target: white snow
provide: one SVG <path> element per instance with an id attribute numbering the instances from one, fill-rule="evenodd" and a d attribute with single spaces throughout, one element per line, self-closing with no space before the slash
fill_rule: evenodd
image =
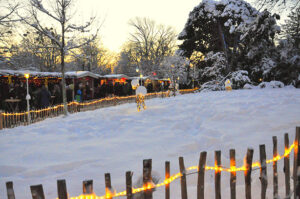
<path id="1" fill-rule="evenodd" d="M 247 83 L 248 84 L 245 84 L 243 88 L 246 89 L 267 89 L 282 88 L 291 89 L 295 89 L 295 87 L 291 85 L 285 86 L 282 82 L 278 81 L 271 81 L 269 82 L 261 82 L 259 85 L 255 86 L 252 85 Z"/>
<path id="2" fill-rule="evenodd" d="M 75 114 L 65 117 L 53 118 L 27 126 L 19 127 L 0 131 L 0 198 L 6 198 L 5 181 L 13 181 L 16 198 L 31 198 L 29 185 L 43 184 L 45 194 L 47 199 L 53 199 L 57 198 L 56 179 L 66 179 L 68 192 L 72 196 L 80 195 L 82 191 L 82 181 L 88 179 L 94 179 L 94 190 L 97 195 L 104 195 L 104 173 L 111 172 L 112 186 L 118 191 L 123 191 L 125 187 L 125 171 L 134 171 L 133 180 L 136 181 L 142 174 L 142 160 L 152 158 L 154 172 L 160 176 L 160 183 L 164 176 L 164 165 L 167 160 L 171 161 L 171 174 L 178 173 L 178 157 L 183 155 L 186 167 L 198 165 L 200 151 L 208 151 L 207 166 L 214 166 L 214 150 L 222 150 L 222 165 L 229 167 L 229 149 L 236 149 L 237 166 L 241 166 L 248 146 L 254 149 L 254 161 L 259 160 L 258 144 L 266 144 L 268 160 L 272 155 L 272 136 L 278 136 L 278 150 L 281 155 L 284 151 L 283 137 L 285 132 L 290 132 L 290 143 L 294 139 L 295 127 L 300 125 L 300 89 L 282 89 L 264 89 L 211 92 L 183 95 L 176 97 L 151 99 L 146 101 L 147 111 L 137 112 L 135 103 L 128 104 Z M 207 170 L 205 178 L 205 198 L 214 198 L 214 172 Z M 260 189 L 259 170 L 254 170 L 252 176 L 252 198 L 260 198 Z M 187 180 L 189 198 L 196 198 L 197 175 L 188 175 Z M 229 173 L 222 173 L 222 198 L 230 198 Z M 244 198 L 244 181 L 243 172 L 239 172 L 237 178 L 237 192 L 238 198 Z M 279 196 L 284 197 L 284 191 L 283 161 L 279 161 Z M 171 199 L 177 199 L 181 198 L 178 180 L 171 184 Z M 272 198 L 272 165 L 268 164 L 268 198 Z M 154 198 L 164 198 L 164 188 L 158 188 L 154 193 Z"/>

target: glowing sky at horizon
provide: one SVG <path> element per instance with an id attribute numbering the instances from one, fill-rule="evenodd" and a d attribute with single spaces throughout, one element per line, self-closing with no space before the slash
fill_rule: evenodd
<path id="1" fill-rule="evenodd" d="M 189 0 L 183 1 L 175 0 L 76 0 L 75 5 L 77 11 L 76 16 L 80 22 L 85 18 L 96 15 L 99 19 L 100 23 L 104 18 L 104 22 L 101 28 L 100 33 L 101 38 L 104 45 L 111 50 L 115 51 L 119 51 L 122 46 L 129 36 L 130 31 L 130 27 L 128 24 L 129 20 L 135 17 L 147 17 L 159 24 L 169 25 L 175 28 L 178 34 L 182 30 L 187 20 L 190 11 L 202 1 L 200 0 Z"/>

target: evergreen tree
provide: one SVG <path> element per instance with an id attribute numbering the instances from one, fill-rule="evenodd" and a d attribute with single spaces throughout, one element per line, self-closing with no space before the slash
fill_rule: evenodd
<path id="1" fill-rule="evenodd" d="M 292 11 L 288 18 L 285 22 L 286 23 L 282 26 L 285 35 L 289 35 L 294 41 L 294 47 L 300 49 L 300 6 L 294 11 Z"/>
<path id="2" fill-rule="evenodd" d="M 276 15 L 271 15 L 271 13 L 266 10 L 262 11 L 264 12 L 259 13 L 254 21 L 246 27 L 245 27 L 243 31 L 244 33 L 241 37 L 241 42 L 244 46 L 244 53 L 240 56 L 244 59 L 239 63 L 243 66 L 242 69 L 247 69 L 250 73 L 251 79 L 256 82 L 259 82 L 260 79 L 268 80 L 269 81 L 275 78 L 271 72 L 273 68 L 275 68 L 277 64 L 276 60 L 277 56 L 276 49 L 274 42 L 275 35 L 280 32 L 280 27 L 276 23 L 276 18 L 280 17 Z"/>

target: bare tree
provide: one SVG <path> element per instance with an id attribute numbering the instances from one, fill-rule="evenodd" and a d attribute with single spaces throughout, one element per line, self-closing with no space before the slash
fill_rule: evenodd
<path id="1" fill-rule="evenodd" d="M 296 8 L 300 5 L 300 1 L 298 0 L 251 0 L 255 3 L 254 4 L 258 10 L 262 11 L 265 9 L 266 9 L 273 13 L 274 12 L 279 13 L 277 14 L 282 14 L 282 13 L 287 11 L 288 10 L 290 11 L 295 9 Z"/>
<path id="2" fill-rule="evenodd" d="M 156 25 L 156 23 L 150 19 L 137 17 L 129 22 L 129 25 L 133 27 L 134 31 L 131 35 L 129 42 L 131 57 L 135 62 L 137 66 L 141 69 L 144 75 L 150 74 L 157 68 L 164 58 L 173 54 L 175 50 L 176 44 L 175 45 L 177 35 L 172 27 L 161 25 Z"/>
<path id="3" fill-rule="evenodd" d="M 66 91 L 65 78 L 65 58 L 69 51 L 80 47 L 89 43 L 95 39 L 97 35 L 99 28 L 97 30 L 95 34 L 91 36 L 88 40 L 83 41 L 77 38 L 74 32 L 85 33 L 90 32 L 92 24 L 95 22 L 95 17 L 91 17 L 83 26 L 79 26 L 71 22 L 71 20 L 75 13 L 71 13 L 72 9 L 72 4 L 75 0 L 51 0 L 49 5 L 46 9 L 42 0 L 29 0 L 30 4 L 30 18 L 19 15 L 24 22 L 34 28 L 35 30 L 52 40 L 53 46 L 60 50 L 61 63 L 62 83 L 62 87 L 64 110 L 64 114 L 67 115 L 68 114 L 67 107 Z M 60 31 L 57 34 L 60 36 L 58 37 L 42 23 L 42 17 L 45 17 L 50 20 L 50 19 L 54 22 L 60 27 Z"/>
<path id="4" fill-rule="evenodd" d="M 18 21 L 20 20 L 15 17 L 15 13 L 19 7 L 19 4 L 17 4 L 11 1 L 7 0 L 0 0 L 0 62 L 3 61 L 7 62 L 8 61 L 8 56 L 6 56 L 9 51 L 10 51 L 11 45 L 10 39 L 9 39 L 12 35 L 12 31 L 13 23 Z"/>
<path id="5" fill-rule="evenodd" d="M 73 60 L 76 64 L 78 69 L 91 71 L 96 73 L 105 74 L 110 74 L 116 64 L 117 60 L 117 55 L 113 52 L 106 48 L 102 43 L 99 38 L 98 38 L 93 41 L 85 45 L 84 45 L 72 52 L 72 56 Z"/>

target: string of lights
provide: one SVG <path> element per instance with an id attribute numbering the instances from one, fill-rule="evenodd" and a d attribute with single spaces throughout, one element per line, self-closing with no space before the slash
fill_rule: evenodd
<path id="1" fill-rule="evenodd" d="M 180 172 L 173 175 L 166 179 L 162 182 L 157 184 L 149 183 L 139 188 L 132 188 L 132 194 L 137 193 L 155 188 L 158 188 L 169 184 L 183 175 Z M 69 199 L 108 199 L 114 197 L 126 196 L 126 191 L 112 193 L 109 189 L 106 189 L 106 194 L 102 196 L 98 196 L 94 193 L 90 194 L 83 194 L 79 196 L 73 197 L 69 197 Z M 222 166 L 221 167 L 215 166 L 205 166 L 205 170 L 213 170 L 216 172 L 223 172 L 221 171 L 232 173 L 232 172 L 245 171 L 247 170 L 245 166 L 246 165 L 239 167 L 234 167 L 226 168 Z M 273 159 L 266 160 L 266 164 L 269 164 L 273 162 L 276 162 L 289 155 L 294 148 L 295 144 L 294 142 L 289 148 L 285 148 L 285 151 L 283 155 L 278 155 L 272 158 Z M 198 168 L 198 166 L 191 166 L 186 169 L 186 175 L 188 175 L 197 174 Z M 252 169 L 257 169 L 261 167 L 261 165 L 259 161 L 252 163 Z"/>
<path id="2" fill-rule="evenodd" d="M 103 101 L 109 101 L 120 100 L 124 100 L 129 99 L 136 98 L 136 95 L 130 95 L 132 96 L 118 97 L 117 96 L 115 97 L 103 98 L 101 99 L 88 102 L 78 102 L 74 101 L 67 104 L 68 106 L 75 105 L 83 107 L 86 106 L 93 105 L 99 103 Z M 42 112 L 53 111 L 63 107 L 64 105 L 62 104 L 60 104 L 55 106 L 37 110 L 30 110 L 30 113 L 40 113 Z M 28 113 L 28 111 L 24 112 L 14 113 L 2 113 L 4 117 L 5 116 L 18 116 L 27 115 Z M 166 92 L 161 92 L 159 93 L 149 93 L 145 95 L 147 96 L 160 95 L 164 94 L 165 95 L 168 93 Z M 185 89 L 179 91 L 181 92 L 191 92 L 196 90 L 199 88 L 194 88 L 196 89 Z"/>

